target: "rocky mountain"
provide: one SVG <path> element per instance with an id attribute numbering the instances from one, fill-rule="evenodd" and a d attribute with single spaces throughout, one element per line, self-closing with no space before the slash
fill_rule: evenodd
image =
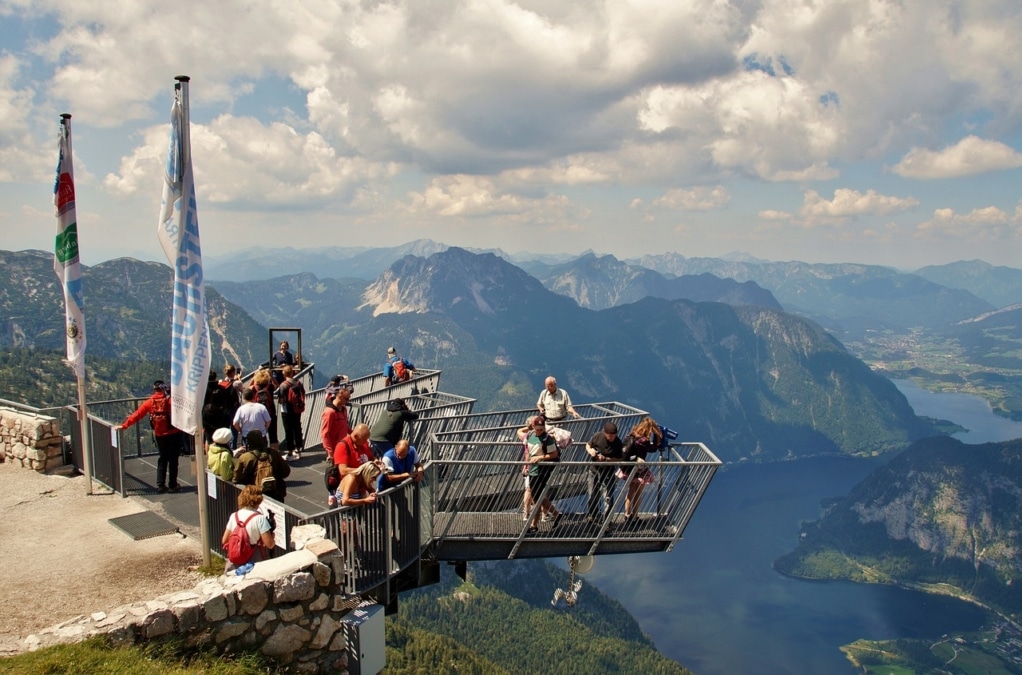
<path id="1" fill-rule="evenodd" d="M 1022 270 L 1004 266 L 994 266 L 980 260 L 960 261 L 943 265 L 928 266 L 916 270 L 915 274 L 934 282 L 948 287 L 966 290 L 988 302 L 995 307 L 1004 307 L 1022 302 Z"/>
<path id="2" fill-rule="evenodd" d="M 1009 614 L 1022 610 L 1022 477 L 1022 440 L 969 446 L 953 438 L 937 437 L 921 440 L 871 474 L 846 497 L 832 505 L 821 520 L 803 526 L 799 548 L 778 561 L 775 567 L 786 573 L 809 578 L 845 578 L 865 582 L 946 585 Z"/>
<path id="3" fill-rule="evenodd" d="M 801 262 L 750 262 L 709 258 L 689 258 L 673 253 L 643 257 L 633 262 L 665 274 L 678 275 L 707 273 L 741 282 L 752 281 L 771 292 L 787 311 L 810 317 L 832 332 L 860 336 L 868 330 L 892 330 L 903 332 L 912 327 L 940 328 L 994 309 L 994 305 L 977 297 L 968 291 L 941 285 L 917 275 L 907 274 L 881 266 L 853 264 L 813 264 Z"/>
<path id="4" fill-rule="evenodd" d="M 362 291 L 357 301 L 316 290 L 335 287 L 305 276 L 244 284 L 245 298 L 222 285 L 225 296 L 278 323 L 300 311 L 321 319 L 306 336 L 307 352 L 320 370 L 359 373 L 381 367 L 386 347 L 393 344 L 417 365 L 444 369 L 444 388 L 480 399 L 479 408 L 531 407 L 546 375 L 553 373 L 577 401 L 617 400 L 647 409 L 664 423 L 679 429 L 685 438 L 704 440 L 724 458 L 768 460 L 824 453 L 872 454 L 897 449 L 934 429 L 928 422 L 915 417 L 903 396 L 884 378 L 873 373 L 816 324 L 776 309 L 651 298 L 601 311 L 579 308 L 572 300 L 547 290 L 539 281 L 496 256 L 452 248 L 425 258 L 404 257 Z M 282 293 L 293 314 L 279 315 Z M 338 319 L 330 325 L 329 308 Z"/>
<path id="5" fill-rule="evenodd" d="M 780 305 L 770 292 L 751 281 L 740 283 L 732 279 L 723 279 L 708 273 L 670 278 L 647 268 L 623 262 L 610 255 L 600 256 L 590 253 L 569 262 L 551 266 L 536 262 L 520 265 L 537 278 L 550 290 L 572 298 L 582 307 L 601 309 L 634 302 L 646 297 L 657 297 L 667 299 L 688 299 L 700 302 L 713 301 L 736 305 L 753 305 L 781 309 Z"/>
<path id="6" fill-rule="evenodd" d="M 90 356 L 131 361 L 169 361 L 173 272 L 167 265 L 130 259 L 117 259 L 82 269 L 87 337 L 87 364 Z M 65 350 L 63 295 L 52 266 L 52 254 L 39 251 L 13 252 L 0 251 L 0 349 L 14 347 L 61 351 Z M 265 352 L 266 333 L 246 312 L 207 286 L 206 298 L 214 362 L 253 363 Z"/>

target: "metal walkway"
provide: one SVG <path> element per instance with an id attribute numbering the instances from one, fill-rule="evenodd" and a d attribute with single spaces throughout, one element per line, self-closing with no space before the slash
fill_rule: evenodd
<path id="1" fill-rule="evenodd" d="M 381 374 L 355 380 L 349 417 L 372 425 L 390 399 L 402 398 L 421 416 L 405 430 L 427 468 L 419 485 L 408 482 L 382 492 L 374 505 L 327 509 L 323 473 L 327 466 L 319 437 L 319 420 L 325 404 L 325 390 L 310 391 L 303 420 L 306 442 L 302 459 L 292 462 L 286 502 L 265 501 L 277 514 L 279 544 L 287 546 L 287 533 L 297 524 L 320 523 L 348 558 L 346 590 L 393 606 L 398 592 L 437 581 L 440 564 L 502 559 L 619 554 L 670 550 L 677 544 L 721 462 L 702 443 L 677 443 L 646 459 L 654 480 L 644 488 L 636 519 L 626 522 L 622 513 L 628 485 L 639 469 L 635 464 L 601 464 L 597 474 L 584 451 L 585 442 L 609 421 L 614 421 L 623 435 L 648 413 L 615 401 L 577 405 L 581 418 L 557 423 L 572 434 L 574 443 L 563 451 L 537 504 L 549 497 L 561 518 L 540 523 L 535 533 L 528 530 L 537 508 L 524 515 L 523 448 L 515 433 L 536 411 L 531 409 L 473 414 L 474 400 L 438 391 L 440 371 L 417 370 L 413 380 L 385 388 Z M 134 429 L 119 432 L 118 447 L 113 447 L 109 427 L 121 420 L 120 408 L 112 421 L 94 417 L 92 427 L 94 465 L 119 476 L 109 484 L 123 494 L 140 494 L 162 503 L 166 514 L 198 527 L 198 506 L 189 458 L 183 456 L 178 480 L 185 488 L 177 494 L 155 494 L 155 457 L 143 451 L 145 441 Z M 207 473 L 207 517 L 214 553 L 220 555 L 219 536 L 236 507 L 238 488 Z M 603 483 L 610 489 L 605 502 L 600 488 Z M 627 478 L 612 475 L 619 467 Z"/>

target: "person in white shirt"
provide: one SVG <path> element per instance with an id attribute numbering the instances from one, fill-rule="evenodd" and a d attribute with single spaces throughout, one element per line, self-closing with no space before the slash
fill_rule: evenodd
<path id="1" fill-rule="evenodd" d="M 233 421 L 233 427 L 238 430 L 241 439 L 247 438 L 249 431 L 257 430 L 265 437 L 271 422 L 271 418 L 264 404 L 255 402 L 255 390 L 250 387 L 244 390 L 243 395 L 244 404 L 237 409 Z"/>
<path id="2" fill-rule="evenodd" d="M 545 388 L 541 393 L 537 402 L 537 408 L 548 422 L 558 422 L 563 420 L 569 415 L 575 418 L 580 417 L 572 405 L 570 397 L 567 391 L 563 389 L 558 389 L 556 380 L 552 375 L 545 379 Z"/>

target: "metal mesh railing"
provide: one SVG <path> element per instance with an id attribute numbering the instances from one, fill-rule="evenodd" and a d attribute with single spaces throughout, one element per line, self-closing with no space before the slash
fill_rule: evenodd
<path id="1" fill-rule="evenodd" d="M 433 459 L 426 472 L 433 512 L 432 535 L 440 556 L 455 543 L 453 550 L 468 551 L 464 544 L 470 543 L 485 555 L 485 542 L 490 542 L 491 556 L 550 555 L 551 546 L 537 547 L 535 543 L 574 545 L 586 555 L 623 551 L 640 546 L 652 547 L 645 550 L 670 550 L 683 533 L 720 462 L 702 443 L 678 444 L 642 463 L 601 463 L 598 468 L 588 461 L 543 462 L 542 475 L 526 478 L 520 443 L 458 443 L 443 447 L 442 459 Z M 547 519 L 541 518 L 548 499 L 550 508 Z M 626 500 L 633 516 L 625 518 Z M 635 482 L 643 474 L 644 483 Z"/>

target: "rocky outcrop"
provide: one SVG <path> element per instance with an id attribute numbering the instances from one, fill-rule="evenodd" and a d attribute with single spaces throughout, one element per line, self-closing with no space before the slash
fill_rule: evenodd
<path id="1" fill-rule="evenodd" d="M 4 461 L 43 473 L 51 472 L 65 465 L 63 458 L 63 439 L 60 432 L 60 424 L 58 420 L 48 416 L 5 408 L 0 408 L 0 461 Z"/>

